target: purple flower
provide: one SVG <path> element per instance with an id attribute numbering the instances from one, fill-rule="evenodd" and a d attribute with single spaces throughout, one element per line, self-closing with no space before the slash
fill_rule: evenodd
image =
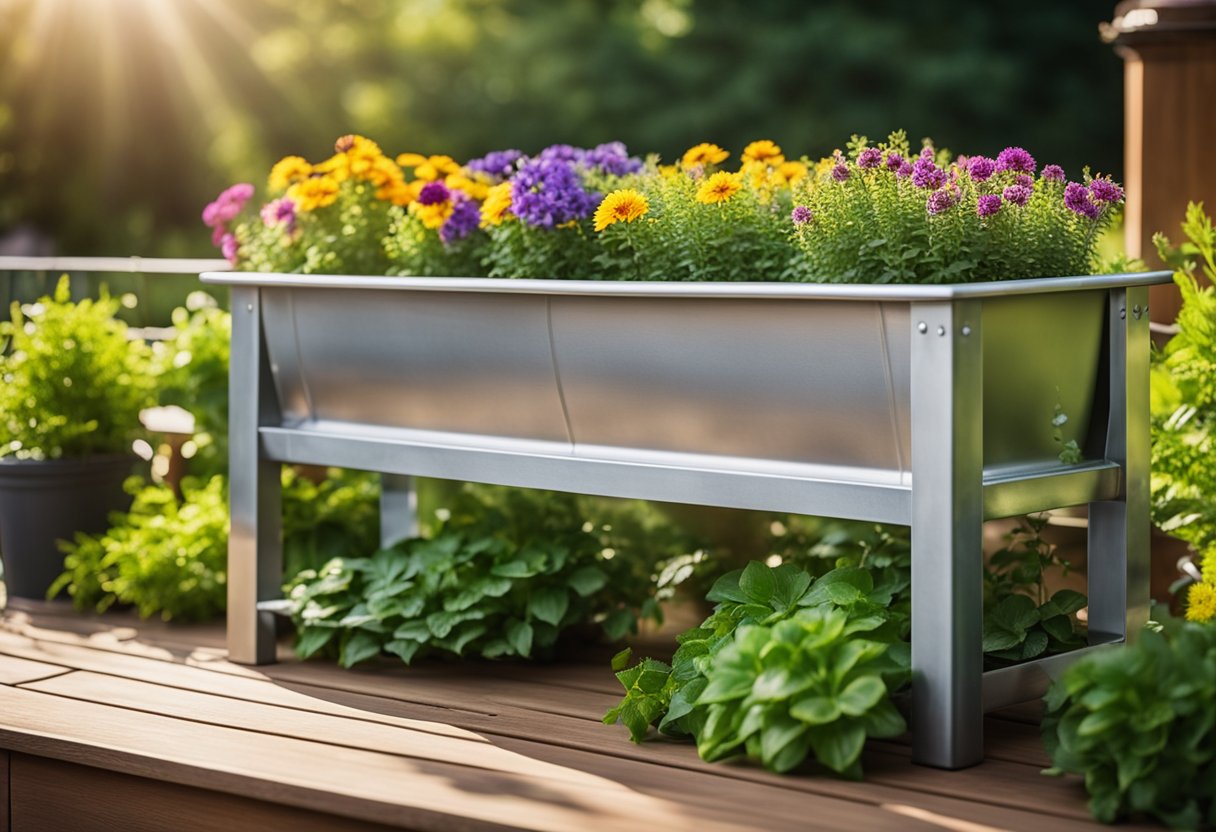
<path id="1" fill-rule="evenodd" d="M 585 167 L 597 168 L 607 174 L 615 176 L 622 176 L 638 172 L 644 167 L 641 160 L 629 156 L 626 146 L 620 142 L 610 142 L 598 146 L 585 153 L 582 163 Z"/>
<path id="2" fill-rule="evenodd" d="M 1083 184 L 1071 182 L 1065 187 L 1064 198 L 1065 206 L 1074 213 L 1095 220 L 1099 215 L 1099 207 L 1091 200 L 1089 191 Z"/>
<path id="3" fill-rule="evenodd" d="M 904 158 L 899 154 L 895 152 L 889 152 L 885 159 L 885 164 L 888 169 L 893 172 L 898 172 L 905 163 Z"/>
<path id="4" fill-rule="evenodd" d="M 976 212 L 979 217 L 988 217 L 996 214 L 1000 209 L 1002 204 L 1002 200 L 1000 196 L 995 194 L 987 194 L 978 196 Z"/>
<path id="5" fill-rule="evenodd" d="M 216 199 L 205 207 L 202 213 L 202 220 L 209 227 L 215 228 L 225 225 L 237 217 L 247 201 L 253 196 L 254 190 L 253 185 L 246 183 L 237 183 L 226 189 L 218 195 Z"/>
<path id="6" fill-rule="evenodd" d="M 560 161 L 578 163 L 582 162 L 588 152 L 568 144 L 554 144 L 544 149 L 538 154 L 537 158 L 541 160 L 550 161 Z"/>
<path id="7" fill-rule="evenodd" d="M 513 180 L 511 211 L 526 224 L 537 227 L 551 227 L 586 217 L 594 211 L 599 201 L 599 195 L 585 192 L 572 162 L 553 158 L 547 159 L 538 157 L 524 163 Z"/>
<path id="8" fill-rule="evenodd" d="M 419 204 L 424 205 L 434 205 L 446 202 L 451 199 L 451 193 L 447 187 L 442 182 L 436 181 L 432 181 L 423 186 L 420 191 L 418 197 Z"/>
<path id="9" fill-rule="evenodd" d="M 1043 168 L 1041 175 L 1044 180 L 1055 182 L 1063 182 L 1065 179 L 1065 173 L 1062 167 L 1051 163 Z"/>
<path id="10" fill-rule="evenodd" d="M 946 189 L 940 189 L 932 192 L 929 196 L 926 203 L 926 209 L 929 215 L 938 215 L 943 213 L 951 207 L 954 203 L 954 198 L 952 193 Z"/>
<path id="11" fill-rule="evenodd" d="M 996 165 L 998 171 L 1012 171 L 1033 174 L 1036 169 L 1036 162 L 1027 151 L 1020 147 L 1007 147 L 998 154 Z"/>
<path id="12" fill-rule="evenodd" d="M 295 204 L 291 199 L 281 198 L 273 200 L 262 207 L 260 214 L 263 223 L 268 227 L 273 227 L 284 223 L 288 231 L 293 230 L 295 225 Z"/>
<path id="13" fill-rule="evenodd" d="M 882 152 L 877 148 L 867 148 L 858 155 L 857 164 L 859 168 L 868 169 L 879 167 L 882 161 Z"/>
<path id="14" fill-rule="evenodd" d="M 831 174 L 832 178 L 837 182 L 842 183 L 846 181 L 850 178 L 850 171 L 846 163 L 841 159 L 836 162 L 832 169 Z"/>
<path id="15" fill-rule="evenodd" d="M 912 164 L 906 161 L 901 162 L 901 163 L 896 171 L 896 176 L 899 178 L 907 178 L 912 175 L 914 169 Z"/>
<path id="16" fill-rule="evenodd" d="M 935 159 L 935 154 L 932 148 L 928 146 L 924 146 L 920 152 L 918 158 L 923 160 L 932 161 Z"/>
<path id="17" fill-rule="evenodd" d="M 234 234 L 226 233 L 222 236 L 220 245 L 222 256 L 234 265 L 236 264 L 239 245 Z"/>
<path id="18" fill-rule="evenodd" d="M 931 154 L 927 157 L 923 151 L 921 155 L 913 165 L 912 182 L 917 188 L 938 189 L 946 182 L 946 173 L 932 161 Z"/>
<path id="19" fill-rule="evenodd" d="M 810 222 L 813 218 L 812 212 L 806 205 L 798 205 L 792 210 L 791 219 L 795 225 L 804 225 Z"/>
<path id="20" fill-rule="evenodd" d="M 1124 196 L 1123 189 L 1111 180 L 1107 179 L 1095 179 L 1090 183 L 1089 192 L 1092 199 L 1097 202 L 1116 203 L 1122 200 Z"/>
<path id="21" fill-rule="evenodd" d="M 476 201 L 457 191 L 454 195 L 454 201 L 452 213 L 440 228 L 439 235 L 442 242 L 446 244 L 462 239 L 478 228 L 480 221 L 480 210 Z"/>
<path id="22" fill-rule="evenodd" d="M 1003 194 L 1005 200 L 1020 207 L 1025 206 L 1033 193 L 1032 188 L 1021 184 L 1017 184 L 1005 188 Z"/>
<path id="23" fill-rule="evenodd" d="M 967 170 L 972 180 L 978 183 L 986 181 L 992 176 L 996 169 L 996 162 L 988 157 L 982 156 L 973 156 L 968 161 Z"/>
<path id="24" fill-rule="evenodd" d="M 514 149 L 491 152 L 482 157 L 470 160 L 465 166 L 469 171 L 486 174 L 497 182 L 507 179 L 514 172 L 516 165 L 524 156 L 521 151 Z"/>
<path id="25" fill-rule="evenodd" d="M 1018 174 L 1015 178 L 1014 185 L 1019 186 L 1023 186 L 1027 188 L 1033 189 L 1034 181 L 1033 177 L 1026 174 Z"/>

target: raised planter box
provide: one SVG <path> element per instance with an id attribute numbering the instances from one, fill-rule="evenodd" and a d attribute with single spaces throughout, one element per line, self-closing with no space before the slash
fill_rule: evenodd
<path id="1" fill-rule="evenodd" d="M 385 472 L 383 535 L 388 543 L 409 531 L 408 474 L 720 506 L 774 510 L 912 525 L 913 556 L 913 720 L 915 760 L 944 767 L 962 767 L 982 760 L 982 710 L 1037 696 L 1062 664 L 1060 657 L 982 673 L 982 520 L 1071 505 L 1090 504 L 1090 644 L 1121 641 L 1146 619 L 1148 607 L 1148 286 L 1169 280 L 1168 272 L 949 286 L 575 282 L 207 273 L 202 280 L 232 286 L 230 656 L 238 662 L 268 662 L 274 657 L 272 606 L 280 591 L 278 464 L 291 461 Z M 1074 466 L 1059 462 L 1060 441 L 1076 440 L 1086 460 Z"/>

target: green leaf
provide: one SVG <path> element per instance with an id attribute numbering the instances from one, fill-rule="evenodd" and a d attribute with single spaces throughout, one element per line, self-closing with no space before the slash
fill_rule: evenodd
<path id="1" fill-rule="evenodd" d="M 717 579 L 706 596 L 708 601 L 715 602 L 722 602 L 727 601 L 735 603 L 746 603 L 749 599 L 740 587 L 740 581 L 742 574 L 742 570 L 735 570 L 724 575 Z"/>
<path id="2" fill-rule="evenodd" d="M 408 621 L 397 628 L 393 633 L 393 638 L 397 640 L 403 639 L 424 642 L 430 640 L 432 634 L 430 628 L 425 620 L 416 620 L 412 621 Z"/>
<path id="3" fill-rule="evenodd" d="M 499 577 L 520 579 L 532 577 L 539 573 L 540 569 L 530 563 L 526 560 L 514 560 L 504 563 L 496 564 L 491 570 L 491 574 Z"/>
<path id="4" fill-rule="evenodd" d="M 361 629 L 350 631 L 349 637 L 343 641 L 340 651 L 340 663 L 342 667 L 349 668 L 358 663 L 374 657 L 380 653 L 381 643 L 377 635 Z"/>
<path id="5" fill-rule="evenodd" d="M 840 692 L 838 698 L 840 709 L 843 713 L 852 716 L 861 716 L 880 702 L 886 694 L 886 687 L 881 678 L 871 675 L 857 677 Z"/>
<path id="6" fill-rule="evenodd" d="M 905 720 L 896 707 L 888 700 L 884 700 L 866 712 L 863 718 L 863 726 L 868 736 L 876 738 L 892 738 L 900 736 L 906 732 L 907 728 Z"/>
<path id="7" fill-rule="evenodd" d="M 298 658 L 306 659 L 315 654 L 329 643 L 340 630 L 333 628 L 309 627 L 301 630 L 298 636 L 295 651 Z"/>
<path id="8" fill-rule="evenodd" d="M 742 698 L 751 692 L 754 679 L 751 675 L 739 672 L 731 672 L 715 669 L 714 674 L 710 677 L 706 688 L 697 699 L 697 704 L 709 704 L 729 701 Z"/>
<path id="9" fill-rule="evenodd" d="M 611 660 L 611 667 L 614 672 L 622 670 L 627 667 L 632 655 L 632 647 L 627 647 L 614 655 Z"/>
<path id="10" fill-rule="evenodd" d="M 569 596 L 566 590 L 558 588 L 542 588 L 532 592 L 528 601 L 528 613 L 541 621 L 557 626 L 565 615 L 569 605 Z"/>
<path id="11" fill-rule="evenodd" d="M 604 571 L 595 566 L 588 566 L 580 569 L 571 574 L 568 580 L 569 585 L 580 597 L 588 597 L 604 588 L 608 582 L 608 576 Z"/>
<path id="12" fill-rule="evenodd" d="M 752 688 L 752 696 L 757 701 L 785 700 L 809 688 L 815 684 L 816 679 L 809 671 L 782 665 L 767 668 L 757 677 Z"/>
<path id="13" fill-rule="evenodd" d="M 850 720 L 836 722 L 812 727 L 810 731 L 810 743 L 818 761 L 832 770 L 844 774 L 858 761 L 864 744 L 866 733 L 860 722 Z"/>
<path id="14" fill-rule="evenodd" d="M 771 719 L 765 721 L 760 735 L 762 763 L 771 770 L 781 772 L 787 771 L 800 763 L 805 758 L 810 742 L 809 734 L 811 727 L 803 722 L 785 715 L 777 714 Z"/>
<path id="15" fill-rule="evenodd" d="M 1006 630 L 1019 635 L 1039 621 L 1040 614 L 1033 600 L 1025 596 L 1019 595 L 1012 595 L 1001 601 L 992 612 L 992 618 L 995 623 Z"/>
<path id="16" fill-rule="evenodd" d="M 526 658 L 530 656 L 533 640 L 533 627 L 525 621 L 511 620 L 506 626 L 506 639 L 517 655 Z"/>
<path id="17" fill-rule="evenodd" d="M 632 612 L 626 609 L 621 609 L 610 614 L 601 624 L 604 633 L 610 640 L 617 641 L 632 631 L 636 626 L 636 619 Z"/>
<path id="18" fill-rule="evenodd" d="M 832 698 L 819 695 L 813 695 L 794 702 L 790 708 L 790 714 L 797 719 L 809 725 L 813 726 L 826 724 L 834 721 L 840 717 L 842 713 L 839 702 Z"/>
<path id="19" fill-rule="evenodd" d="M 398 656 L 407 666 L 422 645 L 418 641 L 397 639 L 388 642 L 384 646 L 385 651 Z"/>
<path id="20" fill-rule="evenodd" d="M 772 600 L 776 591 L 777 585 L 772 569 L 762 562 L 752 560 L 744 569 L 739 579 L 739 589 L 750 602 L 768 605 Z"/>

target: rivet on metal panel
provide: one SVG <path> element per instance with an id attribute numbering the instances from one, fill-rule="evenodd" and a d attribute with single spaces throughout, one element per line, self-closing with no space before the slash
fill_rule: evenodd
<path id="1" fill-rule="evenodd" d="M 938 336 L 946 336 L 946 328 L 943 326 L 938 326 L 937 331 Z"/>
<path id="2" fill-rule="evenodd" d="M 926 322 L 922 321 L 917 324 L 918 331 L 923 334 L 928 331 L 928 326 Z"/>
<path id="3" fill-rule="evenodd" d="M 1141 308 L 1139 304 L 1133 305 L 1133 316 L 1138 320 L 1141 316 Z"/>
<path id="4" fill-rule="evenodd" d="M 248 303 L 250 304 L 247 304 L 246 308 L 248 312 L 252 312 L 254 307 L 252 303 Z"/>
<path id="5" fill-rule="evenodd" d="M 965 337 L 970 335 L 972 330 L 970 326 L 965 324 L 961 330 L 961 334 Z"/>
<path id="6" fill-rule="evenodd" d="M 1121 306 L 1120 311 L 1120 316 L 1121 320 L 1125 319 L 1126 317 L 1126 308 Z"/>

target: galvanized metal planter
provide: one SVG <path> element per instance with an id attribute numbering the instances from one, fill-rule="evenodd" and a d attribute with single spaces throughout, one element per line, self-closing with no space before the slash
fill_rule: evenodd
<path id="1" fill-rule="evenodd" d="M 274 661 L 272 607 L 280 587 L 278 465 L 289 462 L 347 466 L 386 473 L 382 534 L 388 543 L 408 533 L 412 521 L 408 474 L 710 505 L 786 511 L 912 525 L 914 759 L 952 769 L 982 760 L 982 710 L 1037 696 L 1070 655 L 987 673 L 982 672 L 982 521 L 1060 506 L 1090 504 L 1090 642 L 1094 646 L 1124 639 L 1146 619 L 1148 606 L 1148 285 L 1168 281 L 1168 272 L 949 286 L 660 283 L 205 274 L 203 280 L 232 286 L 230 656 L 241 663 Z M 1085 451 L 1085 463 L 1062 465 L 1057 455 L 1069 439 Z"/>

